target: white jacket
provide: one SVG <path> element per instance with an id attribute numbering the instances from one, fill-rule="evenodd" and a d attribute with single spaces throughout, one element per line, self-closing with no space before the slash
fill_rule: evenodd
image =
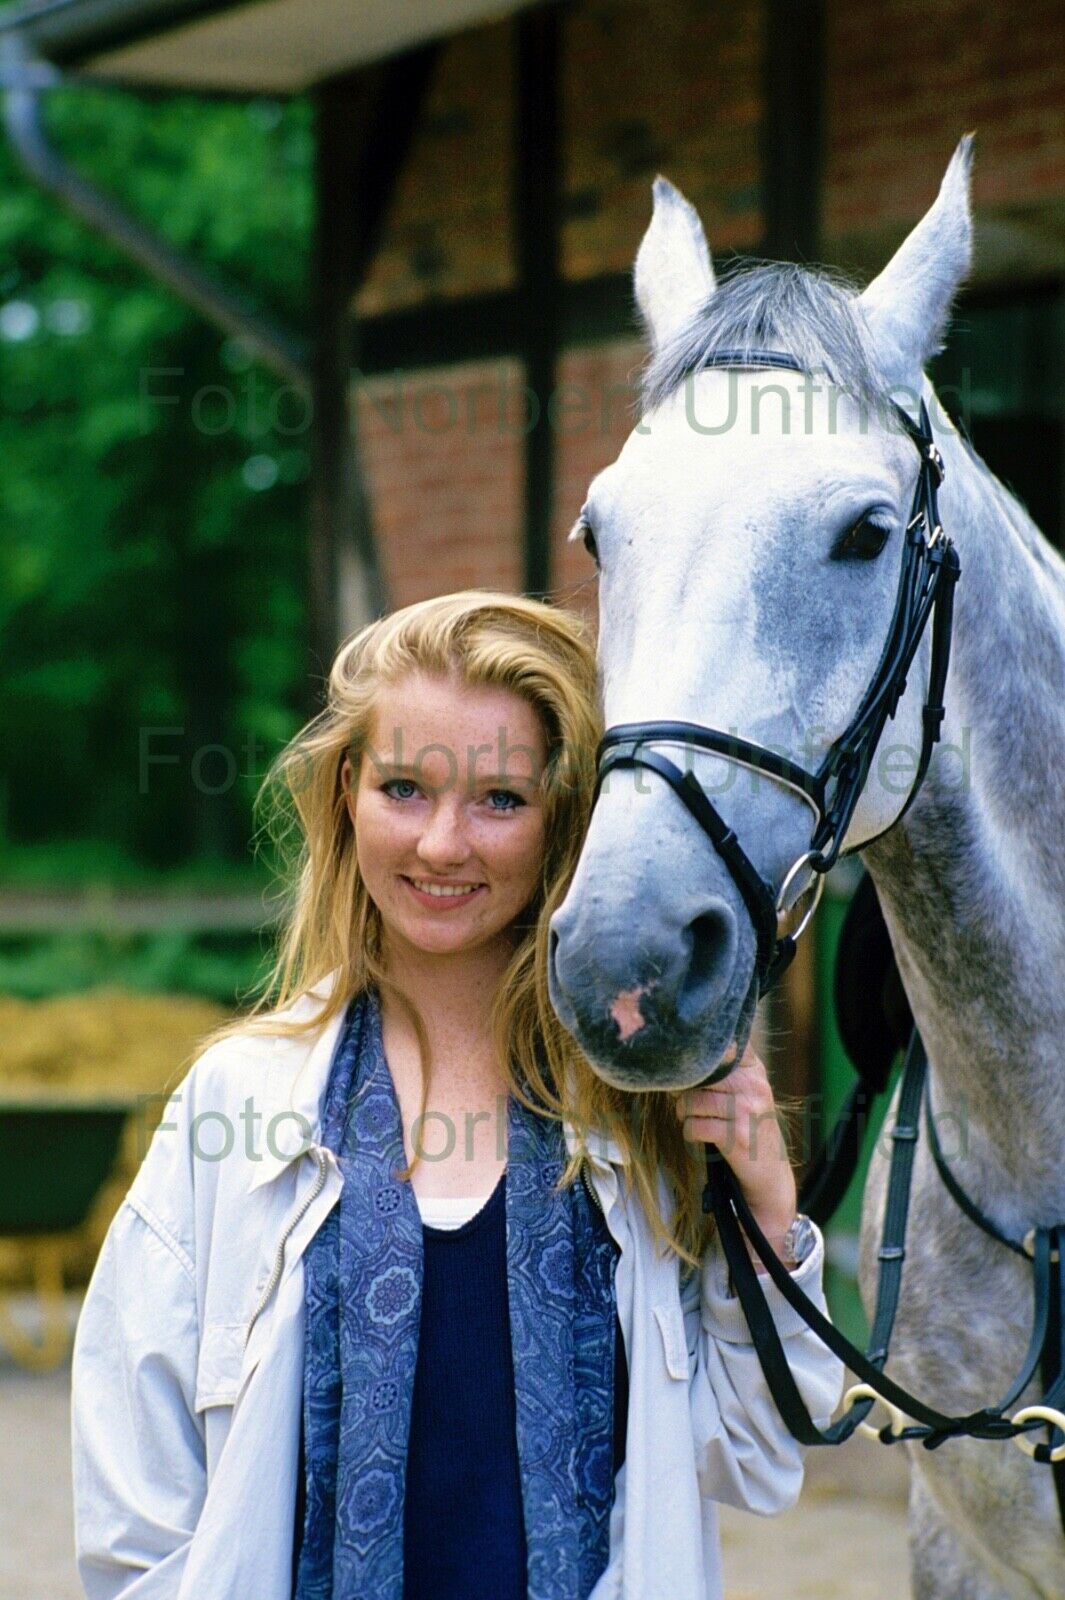
<path id="1" fill-rule="evenodd" d="M 73 1475 L 78 1566 L 88 1600 L 290 1600 L 303 1367 L 303 1251 L 337 1200 L 343 1180 L 332 1152 L 318 1146 L 320 1109 L 343 1016 L 298 1040 L 246 1034 L 223 1041 L 202 1054 L 172 1097 L 135 1181 L 109 1229 L 81 1314 L 73 1357 Z M 595 1189 L 617 1244 L 616 1296 L 630 1375 L 626 1457 L 616 1481 L 608 1563 L 593 1600 L 714 1600 L 722 1594 L 715 1501 L 772 1514 L 795 1503 L 803 1477 L 801 1451 L 781 1422 L 762 1378 L 739 1303 L 728 1295 L 724 1262 L 715 1248 L 682 1292 L 676 1256 L 660 1257 L 640 1206 L 625 1207 L 618 1183 L 619 1150 L 602 1136 L 588 1138 Z M 839 1397 L 843 1369 L 763 1279 L 791 1364 L 811 1415 L 825 1422 Z M 794 1276 L 821 1307 L 821 1239 Z M 305 996 L 291 1014 L 313 1015 L 315 1001 Z"/>

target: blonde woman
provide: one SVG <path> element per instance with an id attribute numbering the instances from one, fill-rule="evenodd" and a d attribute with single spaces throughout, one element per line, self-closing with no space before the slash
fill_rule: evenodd
<path id="1" fill-rule="evenodd" d="M 282 833 L 293 845 L 289 914 L 270 987 L 251 1014 L 216 1035 L 177 1090 L 99 1258 L 78 1330 L 74 1367 L 74 1468 L 78 1561 L 89 1600 L 607 1600 L 709 1600 L 720 1593 L 714 1501 L 770 1512 L 793 1502 L 801 1482 L 801 1456 L 774 1410 L 700 1206 L 703 1127 L 669 1094 L 626 1097 L 597 1079 L 551 1013 L 544 980 L 547 923 L 573 872 L 590 804 L 597 728 L 593 655 L 579 622 L 533 601 L 470 592 L 412 606 L 368 627 L 342 647 L 330 674 L 327 706 L 280 757 L 266 792 L 282 799 Z M 758 1216 L 773 1230 L 795 1210 L 790 1166 L 763 1138 L 758 1162 L 737 1141 L 728 1155 Z M 838 1396 L 840 1367 L 777 1300 L 771 1303 L 809 1408 L 823 1418 Z M 773 1107 L 763 1068 L 752 1055 L 737 1069 L 753 1102 Z M 818 1238 L 796 1275 L 816 1295 L 823 1251 Z"/>

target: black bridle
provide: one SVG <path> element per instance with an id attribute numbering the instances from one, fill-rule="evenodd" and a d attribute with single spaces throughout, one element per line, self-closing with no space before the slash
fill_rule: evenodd
<path id="1" fill-rule="evenodd" d="M 816 906 L 824 876 L 836 861 L 885 725 L 894 714 L 906 686 L 907 676 L 930 616 L 934 613 L 931 666 L 923 717 L 922 748 L 915 778 L 900 817 L 909 809 L 924 780 L 944 715 L 943 697 L 949 660 L 954 588 L 961 568 L 956 549 L 938 522 L 937 494 L 944 470 L 923 401 L 917 423 L 893 401 L 891 405 L 903 428 L 918 450 L 920 462 L 905 539 L 894 612 L 879 663 L 852 721 L 813 774 L 771 749 L 710 727 L 684 722 L 642 722 L 609 727 L 599 747 L 596 797 L 607 775 L 616 768 L 644 768 L 658 774 L 675 792 L 723 859 L 746 905 L 756 932 L 759 993 L 764 994 L 783 973 Z M 816 819 L 809 849 L 790 867 L 777 891 L 764 879 L 691 770 L 690 757 L 692 749 L 707 751 L 768 775 L 805 799 Z M 701 367 L 775 368 L 804 372 L 803 364 L 787 353 L 716 351 Z M 781 934 L 780 923 L 789 908 L 787 896 L 804 866 L 817 876 L 815 899 L 793 933 Z M 656 746 L 681 746 L 689 755 L 685 772 Z"/>

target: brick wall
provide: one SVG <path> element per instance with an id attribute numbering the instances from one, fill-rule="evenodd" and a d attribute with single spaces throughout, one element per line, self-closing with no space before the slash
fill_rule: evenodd
<path id="1" fill-rule="evenodd" d="M 829 0 L 826 48 L 825 255 L 846 251 L 847 240 L 896 235 L 922 212 L 960 134 L 977 130 L 976 207 L 986 219 L 1065 205 L 1065 0 L 1033 0 L 1021 9 L 986 0 Z M 763 0 L 574 0 L 562 13 L 563 272 L 570 280 L 627 270 L 649 210 L 649 180 L 664 170 L 698 205 L 716 253 L 757 249 L 759 237 L 759 134 L 764 17 Z M 388 216 L 380 251 L 357 306 L 363 315 L 511 285 L 513 276 L 510 206 L 512 153 L 513 23 L 508 20 L 458 36 L 443 46 L 418 135 Z"/>
<path id="2" fill-rule="evenodd" d="M 1045 247 L 1065 251 L 1065 0 L 1034 0 L 1021 11 L 990 0 L 831 0 L 828 16 L 824 257 L 860 272 L 874 271 L 930 202 L 958 136 L 971 127 L 978 131 L 975 189 L 981 273 L 1008 278 L 1047 271 Z M 716 255 L 758 248 L 758 152 L 764 7 L 753 0 L 576 0 L 563 11 L 563 270 L 570 280 L 628 270 L 650 212 L 650 179 L 661 169 L 698 205 Z M 503 361 L 404 378 L 401 424 L 388 420 L 395 379 L 378 380 L 361 396 L 360 426 L 386 580 L 394 603 L 470 584 L 515 587 L 521 583 L 522 444 L 520 423 L 499 393 L 522 382 L 517 363 Z M 506 20 L 445 44 L 419 133 L 387 222 L 382 249 L 358 304 L 360 314 L 440 302 L 455 296 L 502 288 L 513 282 L 510 197 L 513 24 Z M 595 597 L 587 557 L 564 541 L 591 477 L 614 457 L 632 423 L 622 390 L 641 359 L 635 343 L 566 352 L 560 364 L 552 541 L 555 593 L 587 609 Z"/>
<path id="3" fill-rule="evenodd" d="M 751 249 L 761 232 L 758 202 L 759 73 L 762 42 L 762 0 L 576 0 L 562 12 L 561 104 L 563 177 L 562 260 L 567 277 L 582 278 L 629 268 L 638 226 L 649 215 L 651 178 L 665 170 L 701 209 L 719 248 Z M 462 35 L 443 46 L 422 121 L 386 223 L 380 251 L 357 304 L 362 315 L 508 286 L 513 280 L 510 204 L 512 155 L 513 23 L 509 20 Z"/>
<path id="4" fill-rule="evenodd" d="M 555 591 L 560 601 L 594 620 L 597 588 L 594 565 L 581 543 L 568 544 L 568 536 L 583 502 L 590 480 L 615 458 L 634 424 L 635 381 L 644 355 L 640 344 L 632 342 L 567 353 L 560 365 L 557 394 L 566 399 L 559 409 L 556 436 L 556 485 L 553 509 L 552 559 Z"/>
<path id="5" fill-rule="evenodd" d="M 955 143 L 965 131 L 977 130 L 974 196 L 978 213 L 1061 201 L 1065 194 L 1065 3 L 1061 0 L 1032 0 L 1022 8 L 985 0 L 837 0 L 829 7 L 827 108 L 828 156 L 825 180 L 825 228 L 828 239 L 913 221 L 928 204 Z"/>
<path id="6" fill-rule="evenodd" d="M 563 270 L 572 278 L 627 270 L 650 209 L 649 183 L 658 171 L 667 174 L 698 207 L 719 251 L 756 248 L 761 230 L 759 195 L 760 80 L 764 16 L 761 0 L 586 0 L 565 13 L 562 46 L 565 217 L 562 233 Z"/>
<path id="7" fill-rule="evenodd" d="M 521 366 L 514 360 L 446 368 L 426 374 L 400 374 L 366 383 L 359 398 L 358 426 L 385 583 L 392 603 L 400 605 L 450 590 L 475 586 L 509 589 L 520 588 L 522 571 L 519 538 L 522 517 Z"/>
<path id="8" fill-rule="evenodd" d="M 365 383 L 358 399 L 358 427 L 384 576 L 392 604 L 401 605 L 439 593 L 470 586 L 514 589 L 521 586 L 523 432 L 529 413 L 522 392 L 522 368 L 517 361 L 467 364 L 422 374 L 395 374 Z M 614 459 L 633 423 L 633 387 L 642 352 L 636 343 L 566 353 L 551 406 L 556 442 L 556 484 L 552 522 L 553 594 L 591 618 L 595 607 L 595 571 L 582 545 L 566 542 L 592 476 Z"/>
<path id="9" fill-rule="evenodd" d="M 396 190 L 375 262 L 356 305 L 363 316 L 425 302 L 433 298 L 504 288 L 513 281 L 510 210 L 512 70 L 511 29 L 505 23 L 462 34 L 441 48 L 418 132 Z"/>
<path id="10" fill-rule="evenodd" d="M 562 267 L 570 280 L 628 270 L 650 211 L 650 181 L 659 170 L 667 172 L 699 206 L 718 251 L 755 248 L 761 227 L 758 205 L 759 74 L 762 45 L 762 0 L 578 0 L 562 13 L 563 180 Z M 374 380 L 361 392 L 358 426 L 386 585 L 394 604 L 471 584 L 513 588 L 521 585 L 522 437 L 513 397 L 500 408 L 500 393 L 521 383 L 520 367 L 506 360 L 403 377 L 399 399 L 395 378 Z M 508 20 L 456 38 L 443 47 L 418 134 L 386 222 L 381 249 L 356 305 L 362 316 L 506 287 L 514 281 L 510 205 L 512 153 L 513 25 Z M 558 597 L 593 613 L 595 586 L 587 554 L 565 542 L 590 478 L 614 457 L 631 426 L 632 379 L 642 357 L 638 345 L 628 341 L 564 354 L 556 388 L 556 481 L 552 531 L 553 587 Z"/>

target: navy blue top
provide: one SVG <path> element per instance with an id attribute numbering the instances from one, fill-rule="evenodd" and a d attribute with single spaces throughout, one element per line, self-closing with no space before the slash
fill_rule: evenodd
<path id="1" fill-rule="evenodd" d="M 404 1600 L 526 1600 L 526 1549 L 516 1435 L 516 1416 L 507 1288 L 505 1171 L 485 1205 L 463 1225 L 450 1231 L 423 1225 L 424 1252 L 420 1326 L 407 1460 L 404 1517 Z M 628 1378 L 622 1334 L 615 1313 L 614 1420 L 614 1473 L 624 1460 L 628 1397 Z M 305 1471 L 301 1431 L 293 1573 L 297 1569 L 305 1509 Z M 607 1229 L 600 1209 L 592 1205 L 598 1228 Z"/>

